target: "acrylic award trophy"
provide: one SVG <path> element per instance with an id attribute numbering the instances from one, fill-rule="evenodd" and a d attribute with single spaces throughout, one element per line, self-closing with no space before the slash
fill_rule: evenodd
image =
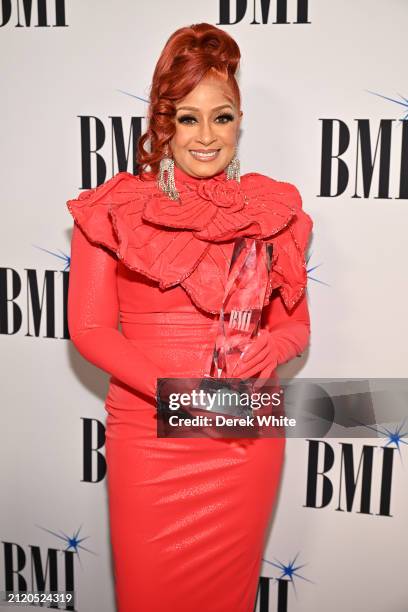
<path id="1" fill-rule="evenodd" d="M 260 425 L 255 417 L 277 411 L 270 404 L 259 406 L 253 402 L 256 384 L 262 382 L 263 389 L 267 388 L 270 395 L 277 390 L 276 379 L 240 378 L 234 375 L 244 352 L 253 342 L 260 328 L 262 313 L 266 295 L 271 293 L 270 279 L 273 245 L 257 239 L 240 237 L 235 240 L 219 317 L 214 320 L 215 345 L 206 350 L 204 372 L 201 378 L 179 379 L 164 379 L 157 398 L 158 406 L 158 437 L 182 437 L 207 436 L 217 438 L 249 438 L 278 435 L 273 427 Z M 191 400 L 176 408 L 170 404 L 170 397 L 180 397 L 184 395 L 189 396 Z M 177 414 L 177 426 L 172 423 L 170 417 Z M 178 425 L 180 419 L 185 419 L 183 428 Z"/>
<path id="2" fill-rule="evenodd" d="M 237 401 L 241 392 L 250 393 L 255 381 L 234 378 L 234 372 L 246 348 L 259 330 L 264 302 L 270 279 L 273 246 L 258 239 L 239 237 L 235 241 L 218 323 L 218 329 L 209 373 L 202 381 L 200 387 L 206 391 L 216 393 L 220 400 L 214 408 L 216 413 L 244 416 L 253 415 L 251 407 L 240 407 L 240 401 L 231 402 L 231 391 L 234 391 Z"/>

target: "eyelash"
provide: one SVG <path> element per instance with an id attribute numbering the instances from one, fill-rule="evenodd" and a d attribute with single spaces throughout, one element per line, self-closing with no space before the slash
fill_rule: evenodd
<path id="1" fill-rule="evenodd" d="M 184 115 L 178 118 L 178 122 L 182 124 L 191 125 L 190 121 L 196 121 L 196 117 L 189 115 Z M 224 121 L 219 122 L 222 124 L 230 123 L 229 122 L 234 120 L 234 116 L 233 115 L 228 113 L 225 113 L 220 115 L 215 119 L 227 119 Z"/>

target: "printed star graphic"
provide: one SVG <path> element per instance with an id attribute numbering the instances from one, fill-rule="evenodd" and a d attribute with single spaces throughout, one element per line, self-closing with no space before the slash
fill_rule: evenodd
<path id="1" fill-rule="evenodd" d="M 81 560 L 79 553 L 79 548 L 97 556 L 99 556 L 95 552 L 81 545 L 81 541 L 82 542 L 90 537 L 88 536 L 84 537 L 80 539 L 78 538 L 80 530 L 82 529 L 82 525 L 71 537 L 61 531 L 57 533 L 49 529 L 36 525 L 36 526 L 45 531 L 53 535 L 67 543 L 67 548 L 66 546 L 65 551 L 72 549 L 77 554 L 79 562 L 82 568 Z"/>
<path id="2" fill-rule="evenodd" d="M 387 446 L 391 444 L 395 444 L 401 456 L 400 449 L 400 444 L 408 444 L 408 441 L 404 440 L 404 437 L 408 436 L 408 432 L 400 433 L 405 424 L 406 419 L 404 419 L 403 423 L 399 425 L 393 433 L 386 428 L 384 428 L 386 433 L 388 434 L 388 442 L 384 445 Z"/>
<path id="3" fill-rule="evenodd" d="M 369 93 L 373 93 L 371 94 L 376 95 L 382 98 L 390 101 L 403 106 L 407 109 L 407 111 L 405 115 L 402 119 L 401 121 L 404 121 L 408 119 L 408 99 L 401 95 L 402 94 L 397 94 L 401 97 L 402 101 L 388 97 L 372 91 L 368 90 L 365 90 Z"/>
<path id="4" fill-rule="evenodd" d="M 378 434 L 382 434 L 383 437 L 389 439 L 384 446 L 384 448 L 394 443 L 396 447 L 400 456 L 401 461 L 402 463 L 402 457 L 401 453 L 400 444 L 408 444 L 408 441 L 403 439 L 408 436 L 408 432 L 400 433 L 405 426 L 407 418 L 405 418 L 401 424 L 397 426 L 395 430 L 393 431 L 385 427 L 381 428 L 377 426 L 372 426 L 361 422 L 353 418 L 354 422 L 374 431 Z"/>
<path id="5" fill-rule="evenodd" d="M 306 261 L 306 268 L 308 280 L 309 279 L 319 283 L 323 284 L 327 286 L 331 286 L 329 284 L 323 281 L 308 275 L 323 264 L 318 264 L 310 268 L 307 267 L 311 258 L 312 254 L 312 252 L 308 257 Z"/>
<path id="6" fill-rule="evenodd" d="M 130 96 L 139 100 L 146 103 L 149 103 L 149 100 L 143 98 L 134 94 L 132 94 L 128 92 L 118 89 L 116 90 L 124 94 Z"/>
<path id="7" fill-rule="evenodd" d="M 285 564 L 276 559 L 277 562 L 275 563 L 266 559 L 263 559 L 264 562 L 269 564 L 281 570 L 281 575 L 275 580 L 285 579 L 289 582 L 291 582 L 296 596 L 297 598 L 297 594 L 295 582 L 295 578 L 299 578 L 308 582 L 313 583 L 313 581 L 308 579 L 300 574 L 299 575 L 298 570 L 306 566 L 308 564 L 299 565 L 295 566 L 296 561 L 300 553 L 298 552 L 292 561 Z"/>
<path id="8" fill-rule="evenodd" d="M 48 253 L 56 257 L 65 261 L 65 267 L 63 271 L 67 271 L 67 270 L 70 266 L 70 256 L 58 249 L 59 253 L 59 254 L 46 249 L 38 246 L 36 245 L 31 245 L 38 249 Z"/>

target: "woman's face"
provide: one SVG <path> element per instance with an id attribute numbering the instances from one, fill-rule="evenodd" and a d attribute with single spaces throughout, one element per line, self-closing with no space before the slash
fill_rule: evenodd
<path id="1" fill-rule="evenodd" d="M 224 170 L 234 156 L 242 113 L 236 105 L 230 84 L 221 79 L 211 76 L 207 76 L 184 98 L 176 103 L 176 114 L 175 119 L 176 131 L 170 142 L 171 149 L 176 165 L 189 175 L 199 178 L 210 177 Z"/>

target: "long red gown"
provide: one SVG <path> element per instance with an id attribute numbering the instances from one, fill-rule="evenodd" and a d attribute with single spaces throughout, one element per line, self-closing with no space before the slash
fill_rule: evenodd
<path id="1" fill-rule="evenodd" d="M 214 346 L 214 322 L 221 306 L 234 238 L 241 235 L 260 238 L 273 243 L 273 269 L 262 323 L 273 337 L 278 365 L 303 352 L 309 340 L 310 324 L 305 292 L 306 274 L 304 255 L 312 225 L 310 217 L 303 211 L 299 193 L 294 185 L 254 173 L 241 176 L 241 183 L 227 180 L 224 172 L 209 179 L 192 178 L 176 166 L 175 179 L 181 200 L 173 201 L 160 191 L 152 173 L 145 174 L 147 181 L 123 171 L 95 189 L 85 191 L 66 204 L 75 220 L 72 238 L 68 309 L 69 336 L 79 352 L 88 360 L 111 375 L 106 404 L 106 450 L 110 527 L 118 612 L 253 612 L 263 550 L 280 478 L 285 444 L 284 438 L 258 438 L 246 444 L 244 439 L 184 438 L 158 438 L 155 399 L 157 377 L 202 377 L 208 352 Z"/>

